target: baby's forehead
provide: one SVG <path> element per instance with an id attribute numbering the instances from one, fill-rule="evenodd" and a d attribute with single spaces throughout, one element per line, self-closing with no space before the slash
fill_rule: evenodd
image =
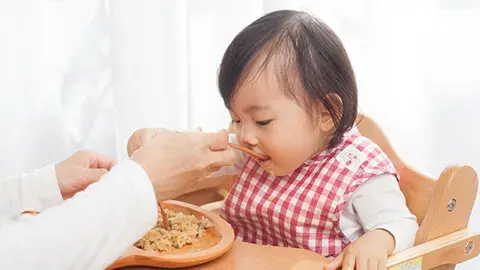
<path id="1" fill-rule="evenodd" d="M 268 113 L 272 112 L 275 113 L 279 111 L 285 110 L 286 107 L 290 107 L 289 103 L 295 103 L 296 101 L 285 95 L 285 94 L 280 87 L 272 87 L 268 85 L 258 83 L 258 84 L 250 86 L 247 85 L 238 91 L 233 98 L 229 107 L 230 111 L 235 115 L 239 116 L 247 114 L 255 115 L 259 113 Z"/>
<path id="2" fill-rule="evenodd" d="M 267 76 L 259 76 L 257 79 L 246 82 L 239 87 L 233 96 L 231 100 L 231 106 L 242 106 L 252 104 L 267 104 L 271 101 L 279 99 L 281 96 L 285 95 L 282 90 L 281 86 L 272 78 Z"/>

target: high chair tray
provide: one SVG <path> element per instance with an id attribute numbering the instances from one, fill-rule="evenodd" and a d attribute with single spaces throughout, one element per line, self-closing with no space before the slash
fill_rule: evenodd
<path id="1" fill-rule="evenodd" d="M 316 269 L 322 269 L 323 265 L 329 262 L 326 258 L 311 251 L 300 249 L 259 245 L 247 243 L 235 240 L 232 249 L 222 257 L 207 263 L 187 268 L 185 269 L 200 270 L 232 269 L 239 270 L 258 270 L 281 269 L 301 270 Z M 150 267 L 126 267 L 121 270 L 152 270 L 157 269 Z"/>
<path id="2" fill-rule="evenodd" d="M 322 256 L 311 251 L 293 248 L 265 246 L 247 243 L 236 240 L 231 250 L 223 256 L 207 263 L 186 268 L 192 270 L 221 270 L 225 269 L 244 270 L 262 270 L 277 269 L 300 270 L 321 269 L 330 261 Z M 466 229 L 417 246 L 389 257 L 387 264 L 387 269 L 391 270 L 410 269 L 420 270 L 432 269 L 446 262 L 455 263 L 471 259 L 479 255 L 480 249 L 474 246 L 465 257 L 464 255 L 465 249 L 471 241 L 476 242 L 480 241 L 480 235 L 469 233 L 467 229 Z M 121 270 L 153 270 L 159 268 L 145 267 L 126 267 Z M 438 270 L 449 270 L 452 268 L 445 267 Z"/>

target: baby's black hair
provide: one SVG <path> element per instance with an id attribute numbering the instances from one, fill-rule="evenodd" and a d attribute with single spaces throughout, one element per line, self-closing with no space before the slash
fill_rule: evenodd
<path id="1" fill-rule="evenodd" d="M 353 70 L 347 54 L 338 36 L 324 23 L 312 15 L 305 12 L 289 10 L 279 10 L 267 14 L 258 19 L 242 30 L 233 40 L 225 51 L 218 73 L 218 86 L 226 107 L 229 108 L 234 94 L 245 81 L 246 77 L 257 76 L 275 58 L 277 79 L 286 94 L 300 103 L 314 120 L 318 114 L 321 103 L 328 112 L 332 118 L 335 126 L 335 132 L 327 147 L 333 147 L 340 142 L 344 133 L 352 127 L 357 115 L 357 87 Z M 256 74 L 252 74 L 252 66 L 261 60 L 259 68 L 255 70 Z M 341 99 L 335 98 L 335 94 Z"/>

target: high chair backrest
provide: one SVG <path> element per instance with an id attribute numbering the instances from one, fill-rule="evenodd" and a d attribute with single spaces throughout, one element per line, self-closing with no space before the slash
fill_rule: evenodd
<path id="1" fill-rule="evenodd" d="M 356 122 L 360 133 L 374 142 L 381 147 L 381 148 L 393 162 L 396 169 L 400 176 L 400 180 L 399 185 L 406 198 L 407 205 L 410 210 L 417 218 L 419 225 L 422 222 L 425 215 L 436 185 L 436 180 L 426 176 L 410 168 L 398 155 L 393 148 L 391 144 L 380 127 L 372 119 L 365 115 L 359 115 Z"/>
<path id="2" fill-rule="evenodd" d="M 433 239 L 438 238 L 459 230 L 467 228 L 470 216 L 475 200 L 478 188 L 478 180 L 475 171 L 470 166 L 454 166 L 446 168 L 437 179 L 429 177 L 416 171 L 404 162 L 397 154 L 381 129 L 372 119 L 364 115 L 359 115 L 356 122 L 360 133 L 374 142 L 381 147 L 381 148 L 393 162 L 396 169 L 400 176 L 399 184 L 402 191 L 405 195 L 407 206 L 416 217 L 420 227 L 417 235 L 416 244 L 424 243 Z"/>

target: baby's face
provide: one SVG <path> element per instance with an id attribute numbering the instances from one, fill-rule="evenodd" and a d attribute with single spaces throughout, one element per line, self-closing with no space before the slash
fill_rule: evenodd
<path id="1" fill-rule="evenodd" d="M 326 144 L 325 135 L 312 121 L 304 110 L 296 101 L 285 95 L 273 76 L 268 76 L 268 69 L 254 81 L 247 80 L 236 93 L 232 101 L 230 112 L 235 133 L 240 144 L 257 152 L 267 155 L 271 158 L 266 161 L 259 161 L 260 166 L 267 171 L 277 176 L 281 176 L 291 173 L 304 162 L 324 148 Z"/>

